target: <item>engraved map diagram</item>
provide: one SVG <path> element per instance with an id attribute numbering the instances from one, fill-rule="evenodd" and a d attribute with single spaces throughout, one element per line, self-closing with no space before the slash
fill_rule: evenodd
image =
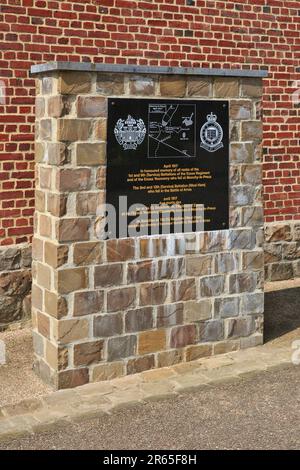
<path id="1" fill-rule="evenodd" d="M 195 157 L 196 145 L 195 141 L 196 137 L 195 127 L 196 115 L 196 106 L 193 104 L 169 104 L 161 103 L 159 104 L 149 104 L 148 112 L 149 116 L 148 123 L 148 158 L 174 158 L 178 157 L 185 158 L 190 158 Z"/>

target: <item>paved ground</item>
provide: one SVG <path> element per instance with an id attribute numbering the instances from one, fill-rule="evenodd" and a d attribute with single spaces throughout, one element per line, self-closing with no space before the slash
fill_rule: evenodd
<path id="1" fill-rule="evenodd" d="M 71 424 L 65 428 L 20 439 L 0 443 L 0 449 L 152 449 L 300 449 L 300 366 L 289 365 L 265 372 L 259 372 L 248 377 L 222 384 L 203 387 L 195 393 L 184 394 L 168 400 L 146 404 L 75 424 Z"/>
<path id="2" fill-rule="evenodd" d="M 51 392 L 51 389 L 40 381 L 36 376 L 32 370 L 33 356 L 33 351 L 31 330 L 28 328 L 11 331 L 0 333 L 0 340 L 4 341 L 7 349 L 7 365 L 0 367 L 0 407 L 5 405 L 19 402 L 21 400 L 45 395 Z"/>

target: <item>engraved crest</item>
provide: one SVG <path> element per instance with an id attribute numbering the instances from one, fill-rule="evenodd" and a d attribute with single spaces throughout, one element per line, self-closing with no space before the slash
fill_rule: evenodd
<path id="1" fill-rule="evenodd" d="M 217 116 L 211 112 L 207 117 L 207 121 L 202 127 L 200 131 L 201 147 L 205 149 L 210 152 L 214 152 L 219 149 L 223 147 L 223 130 L 219 123 L 217 123 Z"/>
<path id="2" fill-rule="evenodd" d="M 114 133 L 117 141 L 122 146 L 124 150 L 136 150 L 138 145 L 140 145 L 144 140 L 146 133 L 146 128 L 143 119 L 135 119 L 129 114 L 127 120 L 118 119 L 114 129 Z"/>

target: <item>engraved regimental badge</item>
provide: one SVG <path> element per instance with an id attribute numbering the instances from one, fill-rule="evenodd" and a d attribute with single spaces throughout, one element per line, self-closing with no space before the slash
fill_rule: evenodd
<path id="1" fill-rule="evenodd" d="M 217 116 L 211 112 L 207 117 L 207 121 L 202 127 L 200 131 L 201 147 L 205 149 L 210 152 L 214 152 L 219 149 L 223 147 L 223 130 L 219 123 L 217 123 Z"/>
<path id="2" fill-rule="evenodd" d="M 119 119 L 117 122 L 114 129 L 114 133 L 117 141 L 122 146 L 124 150 L 136 150 L 138 145 L 140 145 L 144 140 L 146 133 L 146 128 L 143 120 L 141 119 L 136 120 L 129 114 L 127 120 Z"/>

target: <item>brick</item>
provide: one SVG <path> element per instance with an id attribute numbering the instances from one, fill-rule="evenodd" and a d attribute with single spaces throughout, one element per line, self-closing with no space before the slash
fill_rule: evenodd
<path id="1" fill-rule="evenodd" d="M 238 97 L 239 95 L 239 81 L 237 78 L 231 77 L 218 77 L 214 79 L 214 96 L 218 98 L 224 98 L 222 99 L 229 98 Z"/>
<path id="2" fill-rule="evenodd" d="M 61 72 L 58 83 L 58 91 L 62 94 L 74 94 L 74 95 L 82 93 L 88 93 L 91 91 L 92 79 L 92 75 L 88 73 L 82 73 L 67 71 L 65 72 Z"/>
<path id="3" fill-rule="evenodd" d="M 46 241 L 45 244 L 45 263 L 46 263 L 52 267 L 55 268 L 61 267 L 63 265 L 68 262 L 68 246 L 64 245 L 57 245 L 57 244 Z"/>
<path id="4" fill-rule="evenodd" d="M 168 327 L 177 325 L 183 323 L 183 311 L 184 303 L 179 303 L 175 304 L 169 304 L 157 307 L 157 328 L 164 327 Z"/>
<path id="5" fill-rule="evenodd" d="M 93 265 L 101 263 L 103 258 L 103 245 L 99 242 L 86 242 L 82 243 L 75 243 L 73 250 L 73 261 L 76 266 Z"/>
<path id="6" fill-rule="evenodd" d="M 142 284 L 140 288 L 140 305 L 154 305 L 163 304 L 166 298 L 167 294 L 167 284 L 165 283 L 149 283 L 145 284 Z"/>
<path id="7" fill-rule="evenodd" d="M 208 345 L 202 344 L 201 345 L 189 346 L 186 350 L 186 361 L 193 361 L 199 359 L 203 357 L 208 357 L 212 355 L 212 345 Z"/>
<path id="8" fill-rule="evenodd" d="M 97 89 L 97 93 L 104 95 L 111 95 L 116 96 L 124 94 L 124 74 L 117 74 L 109 73 L 111 74 L 103 73 L 99 73 L 97 76 L 97 81 L 96 85 Z"/>
<path id="9" fill-rule="evenodd" d="M 108 315 L 103 315 L 94 317 L 94 336 L 103 338 L 108 337 L 116 336 L 121 334 L 123 330 L 123 318 L 122 314 L 110 314 Z"/>
<path id="10" fill-rule="evenodd" d="M 87 168 L 80 169 L 64 169 L 60 170 L 57 174 L 56 185 L 57 190 L 61 192 L 74 192 L 87 190 L 90 188 L 91 170 Z"/>
<path id="11" fill-rule="evenodd" d="M 79 96 L 77 102 L 77 114 L 79 118 L 94 117 L 106 117 L 107 113 L 107 102 L 106 98 L 100 97 L 99 96 L 85 97 Z M 84 139 L 79 139 L 82 140 Z"/>
<path id="12" fill-rule="evenodd" d="M 98 365 L 93 368 L 92 375 L 92 381 L 94 382 L 111 380 L 120 377 L 125 374 L 124 373 L 124 363 L 122 362 L 115 362 L 108 364 L 104 364 Z"/>
<path id="13" fill-rule="evenodd" d="M 186 92 L 186 79 L 184 76 L 178 75 L 179 76 L 173 75 L 163 75 L 160 79 L 160 92 L 161 96 L 169 96 L 176 97 L 181 98 L 179 97 L 184 97 Z"/>
<path id="14" fill-rule="evenodd" d="M 58 373 L 57 384 L 57 388 L 60 389 L 65 389 L 74 388 L 85 384 L 89 382 L 89 375 L 88 368 L 81 368 L 79 369 L 69 370 L 60 372 Z"/>
<path id="15" fill-rule="evenodd" d="M 212 316 L 212 304 L 210 300 L 202 300 L 198 301 L 190 301 L 184 303 L 184 322 L 187 323 L 197 322 L 210 319 Z"/>
<path id="16" fill-rule="evenodd" d="M 62 119 L 57 120 L 57 139 L 63 142 L 65 141 L 70 142 L 84 141 L 88 140 L 92 132 L 92 122 L 88 120 L 80 119 Z"/>
<path id="17" fill-rule="evenodd" d="M 120 263 L 115 263 L 113 264 L 105 264 L 100 266 L 96 266 L 95 269 L 94 279 L 95 287 L 103 287 L 116 286 L 122 284 L 123 280 L 123 265 Z"/>
<path id="18" fill-rule="evenodd" d="M 128 363 L 127 364 L 127 373 L 128 375 L 138 373 L 140 373 L 147 370 L 153 369 L 155 366 L 155 359 L 154 355 L 148 355 L 146 356 L 140 357 L 133 359 L 129 359 Z"/>
<path id="19" fill-rule="evenodd" d="M 153 311 L 152 307 L 145 307 L 143 308 L 133 309 L 128 311 L 125 316 L 125 332 L 131 333 L 145 330 L 153 328 L 153 324 L 154 320 L 153 315 Z"/>
<path id="20" fill-rule="evenodd" d="M 123 287 L 125 288 L 112 289 L 108 291 L 107 296 L 107 308 L 108 312 L 112 312 L 121 311 L 129 308 L 134 306 L 136 298 L 136 291 L 134 287 Z"/>
<path id="21" fill-rule="evenodd" d="M 170 341 L 170 347 L 173 348 L 181 348 L 191 344 L 194 344 L 196 341 L 196 326 L 194 325 L 182 325 L 184 326 L 179 326 L 172 328 L 171 332 Z"/>
<path id="22" fill-rule="evenodd" d="M 75 344 L 74 347 L 74 367 L 81 366 L 88 366 L 95 363 L 102 361 L 103 341 L 92 341 L 87 343 Z"/>
<path id="23" fill-rule="evenodd" d="M 106 254 L 108 262 L 125 261 L 133 259 L 135 254 L 135 241 L 132 239 L 121 239 L 119 240 L 108 240 L 106 245 L 107 249 Z"/>
<path id="24" fill-rule="evenodd" d="M 57 273 L 56 285 L 57 291 L 61 294 L 67 294 L 74 291 L 86 288 L 88 287 L 88 273 L 86 268 L 81 267 L 79 268 L 72 268 L 59 270 Z"/>
<path id="25" fill-rule="evenodd" d="M 157 330 L 151 330 L 140 333 L 138 339 L 138 354 L 142 355 L 166 349 L 166 330 L 162 329 Z"/>
<path id="26" fill-rule="evenodd" d="M 104 300 L 104 295 L 103 291 L 99 290 L 91 291 L 76 292 L 74 296 L 73 316 L 79 316 L 88 315 L 101 312 L 103 308 Z"/>
<path id="27" fill-rule="evenodd" d="M 78 143 L 77 146 L 76 155 L 77 161 L 77 165 L 95 166 L 102 165 L 106 163 L 106 143 Z"/>
<path id="28" fill-rule="evenodd" d="M 75 218 L 70 218 L 66 219 L 62 219 L 58 221 L 56 228 L 57 239 L 59 242 L 82 241 L 89 240 L 89 233 L 88 231 L 90 222 L 89 219 L 81 218 L 73 219 Z"/>
<path id="29" fill-rule="evenodd" d="M 107 359 L 109 362 L 124 358 L 130 357 L 135 355 L 136 351 L 136 346 L 137 340 L 136 336 L 132 335 L 128 335 L 126 336 L 122 336 L 109 339 L 107 345 L 107 355 L 108 353 Z"/>
<path id="30" fill-rule="evenodd" d="M 59 344 L 67 344 L 76 341 L 80 340 L 87 339 L 89 334 L 89 322 L 85 319 L 70 319 L 66 320 L 61 320 L 54 324 L 54 329 L 53 333 L 56 340 Z"/>

